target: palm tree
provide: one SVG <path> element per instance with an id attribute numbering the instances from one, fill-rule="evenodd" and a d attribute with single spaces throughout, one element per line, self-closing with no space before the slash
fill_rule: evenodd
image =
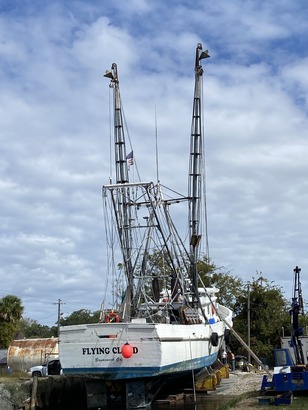
<path id="1" fill-rule="evenodd" d="M 23 308 L 21 300 L 17 297 L 13 295 L 8 295 L 0 299 L 0 318 L 5 321 L 15 323 L 21 319 L 23 311 L 24 308 Z"/>
<path id="2" fill-rule="evenodd" d="M 5 349 L 9 346 L 16 335 L 19 329 L 20 325 L 20 321 L 23 312 L 23 308 L 21 300 L 17 297 L 13 295 L 8 295 L 1 299 L 0 300 L 0 348 Z"/>

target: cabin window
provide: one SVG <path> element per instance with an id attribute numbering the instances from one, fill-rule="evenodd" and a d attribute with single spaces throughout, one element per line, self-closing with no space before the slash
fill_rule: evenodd
<path id="1" fill-rule="evenodd" d="M 276 366 L 283 366 L 287 365 L 287 363 L 286 352 L 282 350 L 283 351 L 277 351 L 276 354 Z"/>

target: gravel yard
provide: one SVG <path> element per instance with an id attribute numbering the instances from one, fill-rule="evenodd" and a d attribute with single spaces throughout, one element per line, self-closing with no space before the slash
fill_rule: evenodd
<path id="1" fill-rule="evenodd" d="M 221 380 L 221 385 L 217 387 L 216 391 L 208 393 L 212 394 L 234 396 L 240 395 L 244 393 L 255 391 L 260 391 L 261 386 L 264 373 L 265 372 L 251 372 L 247 373 L 247 372 L 236 371 L 230 373 L 229 378 Z"/>
<path id="2" fill-rule="evenodd" d="M 262 371 L 254 372 L 247 373 L 247 372 L 236 371 L 229 374 L 229 378 L 222 380 L 220 385 L 216 389 L 215 391 L 207 393 L 210 395 L 216 396 L 224 395 L 230 397 L 230 402 L 234 398 L 248 393 L 255 392 L 257 396 L 260 391 L 263 377 L 264 374 L 267 374 Z M 229 409 L 254 410 L 258 410 L 262 409 L 256 396 L 247 398 L 243 398 L 232 407 Z"/>

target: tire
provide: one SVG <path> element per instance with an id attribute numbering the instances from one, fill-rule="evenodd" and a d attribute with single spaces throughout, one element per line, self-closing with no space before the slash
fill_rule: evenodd
<path id="1" fill-rule="evenodd" d="M 212 346 L 214 346 L 214 347 L 218 346 L 219 338 L 218 339 L 218 334 L 215 332 L 213 332 L 210 339 Z"/>
<path id="2" fill-rule="evenodd" d="M 224 336 L 225 344 L 228 345 L 231 339 L 231 333 L 230 329 L 225 329 L 224 334 Z"/>
<path id="3" fill-rule="evenodd" d="M 39 377 L 43 376 L 40 374 L 42 373 L 38 371 L 34 371 L 32 374 L 32 377 L 36 377 L 35 376 Z"/>

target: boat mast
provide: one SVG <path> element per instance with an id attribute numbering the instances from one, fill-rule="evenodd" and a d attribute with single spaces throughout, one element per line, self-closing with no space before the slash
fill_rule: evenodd
<path id="1" fill-rule="evenodd" d="M 188 194 L 189 200 L 189 217 L 190 239 L 190 271 L 194 294 L 197 295 L 198 283 L 197 266 L 199 244 L 201 239 L 200 228 L 200 220 L 203 174 L 203 155 L 202 100 L 202 79 L 203 69 L 199 61 L 209 57 L 208 51 L 202 51 L 202 44 L 198 43 L 196 48 L 195 71 L 195 82 L 191 131 L 190 149 L 189 172 Z M 196 296 L 194 300 L 198 300 L 198 297 Z"/>
<path id="2" fill-rule="evenodd" d="M 130 188 L 129 183 L 127 159 L 124 132 L 123 124 L 122 107 L 120 95 L 117 65 L 113 63 L 110 71 L 106 70 L 104 77 L 110 78 L 110 87 L 113 88 L 114 104 L 114 133 L 115 155 L 116 185 L 112 191 L 112 199 L 116 217 L 124 264 L 128 282 L 125 298 L 126 305 L 125 310 L 125 315 L 127 320 L 131 315 L 131 301 L 133 297 L 133 271 L 131 259 L 132 240 L 131 235 L 131 219 L 130 198 Z"/>
<path id="3" fill-rule="evenodd" d="M 117 65 L 113 63 L 111 68 L 111 72 L 107 70 L 104 76 L 111 79 L 110 83 L 110 87 L 114 89 L 114 133 L 115 153 L 116 175 L 116 184 L 127 183 L 129 180 L 128 175 L 128 171 L 126 155 L 125 142 L 123 126 L 122 107 L 120 95 L 118 75 L 117 69 Z"/>

